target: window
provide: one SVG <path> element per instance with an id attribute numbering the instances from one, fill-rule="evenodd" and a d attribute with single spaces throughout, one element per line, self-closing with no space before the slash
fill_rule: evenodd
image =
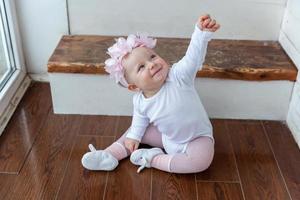
<path id="1" fill-rule="evenodd" d="M 12 49 L 10 36 L 9 32 L 9 28 L 7 20 L 7 16 L 4 3 L 3 1 L 1 5 L 0 16 L 1 23 L 0 26 L 0 91 L 2 90 L 7 81 L 13 73 L 15 70 L 15 63 L 14 61 Z"/>
<path id="2" fill-rule="evenodd" d="M 0 66 L 0 136 L 3 131 L 8 121 L 29 84 L 31 80 L 26 76 L 26 72 L 24 62 L 19 34 L 16 13 L 15 8 L 14 1 L 10 0 L 0 0 Z"/>

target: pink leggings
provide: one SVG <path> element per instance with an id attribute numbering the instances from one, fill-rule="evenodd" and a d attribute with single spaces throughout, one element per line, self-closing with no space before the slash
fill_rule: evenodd
<path id="1" fill-rule="evenodd" d="M 170 155 L 168 154 L 160 154 L 154 157 L 151 162 L 151 166 L 157 169 L 169 172 L 178 173 L 194 173 L 203 171 L 207 169 L 210 165 L 213 159 L 214 153 L 214 144 L 211 138 L 204 136 L 192 140 L 188 145 L 185 153 L 179 153 Z M 150 146 L 163 148 L 162 138 L 161 134 L 155 126 L 149 125 L 142 139 L 141 143 L 150 145 Z M 104 150 L 110 153 L 119 160 L 123 159 L 130 155 L 130 152 L 125 148 L 124 143 L 126 136 L 127 132 L 125 132 L 118 140 Z"/>

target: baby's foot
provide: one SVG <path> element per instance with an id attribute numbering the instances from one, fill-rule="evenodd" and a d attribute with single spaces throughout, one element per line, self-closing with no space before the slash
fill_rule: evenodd
<path id="1" fill-rule="evenodd" d="M 140 165 L 140 166 L 137 171 L 138 173 L 146 167 L 149 168 L 152 166 L 150 165 L 153 158 L 155 156 L 159 154 L 164 154 L 162 150 L 163 149 L 157 148 L 152 148 L 150 149 L 139 149 L 133 152 L 130 157 L 130 161 L 134 164 L 136 165 Z"/>
<path id="2" fill-rule="evenodd" d="M 83 167 L 89 170 L 97 170 L 110 171 L 114 169 L 118 166 L 118 160 L 109 153 L 103 150 L 96 150 L 94 146 L 91 144 L 89 144 L 89 148 L 91 152 L 88 152 L 84 154 L 81 160 Z"/>

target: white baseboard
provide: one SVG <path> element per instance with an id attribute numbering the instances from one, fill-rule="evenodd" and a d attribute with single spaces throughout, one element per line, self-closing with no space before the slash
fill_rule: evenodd
<path id="1" fill-rule="evenodd" d="M 30 73 L 28 74 L 31 79 L 38 82 L 49 82 L 49 77 L 48 73 L 38 74 Z"/>
<path id="2" fill-rule="evenodd" d="M 203 78 L 196 78 L 196 87 L 205 108 L 210 118 L 245 119 L 286 120 L 288 109 L 294 83 L 289 81 L 268 81 L 260 82 Z M 49 73 L 54 112 L 61 114 L 79 114 L 102 115 L 123 115 L 128 116 L 132 115 L 132 93 L 118 86 L 106 75 L 69 74 L 59 73 Z"/>

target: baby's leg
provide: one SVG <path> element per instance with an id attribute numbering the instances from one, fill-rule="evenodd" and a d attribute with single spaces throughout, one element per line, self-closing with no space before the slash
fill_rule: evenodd
<path id="1" fill-rule="evenodd" d="M 156 147 L 163 148 L 162 138 L 162 134 L 160 132 L 157 128 L 157 127 L 151 124 L 147 127 L 147 128 L 143 137 L 141 143 L 149 145 L 153 147 Z"/>
<path id="2" fill-rule="evenodd" d="M 130 153 L 125 147 L 124 142 L 126 138 L 127 132 L 129 129 L 120 137 L 120 138 L 109 146 L 103 151 L 105 151 L 109 153 L 114 156 L 117 160 L 121 160 L 127 157 Z"/>
<path id="3" fill-rule="evenodd" d="M 127 148 L 126 150 L 124 142 L 125 141 L 128 129 L 118 140 L 104 150 L 106 151 L 113 155 L 116 159 L 120 160 L 126 158 L 129 154 L 130 156 L 130 152 Z M 151 124 L 147 127 L 147 128 L 143 137 L 141 143 L 151 145 L 151 146 L 163 148 L 162 140 L 161 138 L 161 134 L 156 127 Z"/>
<path id="4" fill-rule="evenodd" d="M 174 154 L 175 155 L 162 154 L 158 155 L 153 158 L 151 162 L 151 166 L 158 169 L 169 172 L 178 173 L 194 173 L 203 171 L 209 167 L 212 161 L 214 153 L 214 145 L 211 138 L 207 137 L 199 137 L 188 144 L 187 148 L 186 153 Z"/>

